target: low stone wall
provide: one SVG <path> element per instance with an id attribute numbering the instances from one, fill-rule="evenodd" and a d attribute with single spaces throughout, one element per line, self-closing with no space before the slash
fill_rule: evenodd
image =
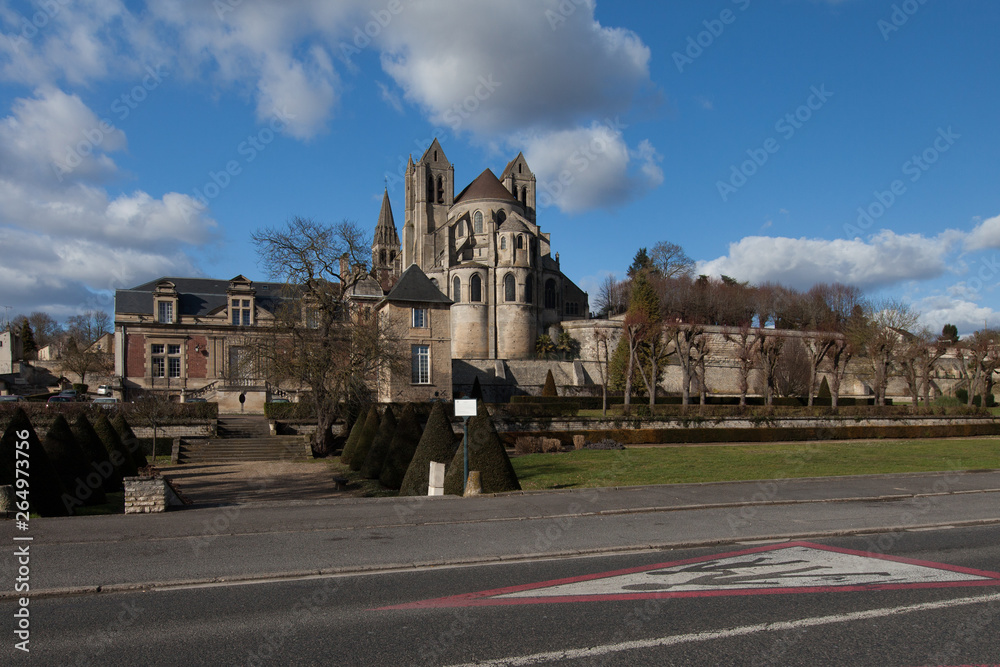
<path id="1" fill-rule="evenodd" d="M 165 512 L 168 506 L 174 506 L 183 504 L 167 481 L 161 478 L 125 477 L 124 482 L 124 510 L 126 514 L 133 513 L 146 513 Z"/>
<path id="2" fill-rule="evenodd" d="M 166 439 L 183 437 L 184 438 L 200 438 L 211 437 L 216 434 L 216 424 L 214 420 L 193 424 L 176 424 L 156 427 L 156 437 Z M 130 424 L 137 438 L 153 438 L 153 429 L 150 427 L 145 427 L 134 424 Z"/>

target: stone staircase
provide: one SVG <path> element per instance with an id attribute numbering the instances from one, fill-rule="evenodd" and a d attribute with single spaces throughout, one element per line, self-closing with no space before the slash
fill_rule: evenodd
<path id="1" fill-rule="evenodd" d="M 218 419 L 216 438 L 193 440 L 183 440 L 178 453 L 177 462 L 183 464 L 196 464 L 214 462 L 276 461 L 299 461 L 309 459 L 312 455 L 308 438 L 302 435 L 280 436 L 270 436 L 267 419 L 262 417 L 225 416 Z"/>

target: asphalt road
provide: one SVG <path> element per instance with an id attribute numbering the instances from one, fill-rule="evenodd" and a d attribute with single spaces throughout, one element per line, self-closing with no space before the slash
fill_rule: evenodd
<path id="1" fill-rule="evenodd" d="M 732 544 L 694 549 L 656 550 L 622 554 L 267 581 L 159 588 L 143 591 L 40 598 L 32 601 L 31 663 L 56 665 L 261 664 L 434 665 L 494 664 L 663 665 L 1000 665 L 1000 587 L 988 576 L 961 584 L 865 590 L 840 585 L 824 591 L 777 590 L 751 595 L 711 588 L 730 567 L 719 569 L 713 558 L 737 552 L 754 552 L 744 558 L 784 553 L 793 546 L 777 543 L 761 545 Z M 870 571 L 881 577 L 894 566 L 960 579 L 1000 570 L 1000 527 L 995 525 L 810 540 L 809 552 L 846 557 L 851 576 Z M 507 592 L 505 604 L 446 606 L 454 602 L 425 602 L 456 595 L 464 605 L 474 593 L 569 579 L 575 587 L 611 582 L 609 578 L 589 579 L 598 574 L 665 563 L 676 564 L 640 574 L 664 582 L 664 572 L 693 572 L 715 593 L 688 595 L 646 584 L 628 589 L 675 596 L 638 599 L 605 598 L 538 602 L 537 595 L 547 589 L 530 589 L 534 602 L 513 605 Z M 821 568 L 798 563 L 781 575 L 790 581 Z M 16 602 L 0 601 L 4 617 L 10 618 Z M 743 576 L 734 590 L 745 590 L 749 580 Z M 5 664 L 28 662 L 23 655 Z"/>

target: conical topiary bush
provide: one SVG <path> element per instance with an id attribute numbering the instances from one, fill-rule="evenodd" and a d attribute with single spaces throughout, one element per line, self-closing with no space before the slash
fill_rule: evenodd
<path id="1" fill-rule="evenodd" d="M 477 416 L 469 419 L 469 471 L 476 470 L 480 472 L 483 493 L 495 493 L 520 490 L 521 488 L 515 472 L 484 403 L 478 402 Z M 444 490 L 446 494 L 462 495 L 464 486 L 464 453 L 461 443 L 446 473 Z"/>
<path id="2" fill-rule="evenodd" d="M 357 443 L 366 421 L 366 415 L 363 415 L 355 421 L 343 448 L 341 455 L 341 463 L 345 465 L 349 465 L 350 458 L 355 450 Z"/>
<path id="3" fill-rule="evenodd" d="M 141 445 L 139 440 L 121 412 L 115 415 L 111 423 L 112 423 L 126 451 L 128 451 L 137 469 L 146 468 L 149 464 L 142 450 Z"/>
<path id="4" fill-rule="evenodd" d="M 483 400 L 483 394 L 480 382 L 478 375 L 474 379 L 469 398 L 477 400 Z"/>
<path id="5" fill-rule="evenodd" d="M 400 495 L 427 496 L 430 470 L 429 465 L 431 461 L 450 463 L 458 445 L 458 438 L 455 434 L 446 412 L 445 403 L 434 403 L 431 413 L 400 487 Z"/>
<path id="6" fill-rule="evenodd" d="M 62 501 L 65 490 L 40 441 L 24 409 L 17 409 L 0 442 L 0 484 L 14 486 L 16 503 L 27 496 L 29 503 L 29 510 L 44 517 L 55 516 L 67 516 L 73 513 Z M 16 470 L 19 468 L 30 474 L 20 478 L 28 480 L 28 488 L 18 487 Z M 27 458 L 18 456 L 17 451 L 25 451 L 25 446 L 21 443 L 27 443 Z M 26 462 L 27 466 L 18 466 L 18 460 Z M 16 495 L 23 491 L 24 495 Z"/>
<path id="7" fill-rule="evenodd" d="M 363 464 L 376 435 L 379 427 L 380 419 L 377 407 L 373 405 L 369 410 L 365 423 L 360 433 L 349 458 L 348 463 L 352 470 L 358 471 Z"/>
<path id="8" fill-rule="evenodd" d="M 553 375 L 551 369 L 548 369 L 541 395 L 544 397 L 557 397 L 558 395 Z"/>
<path id="9" fill-rule="evenodd" d="M 360 469 L 361 475 L 368 479 L 378 479 L 388 453 L 397 426 L 397 422 L 391 406 L 387 406 L 380 422 L 379 428 Z"/>
<path id="10" fill-rule="evenodd" d="M 125 477 L 136 476 L 138 472 L 134 462 L 122 443 L 116 430 L 105 414 L 100 414 L 93 425 L 94 429 L 108 453 L 109 459 L 116 470 L 117 475 L 121 478 Z"/>
<path id="11" fill-rule="evenodd" d="M 399 489 L 418 445 L 421 433 L 414 404 L 408 404 L 397 423 L 395 433 L 390 444 L 388 455 L 383 465 L 379 480 L 381 485 L 390 489 Z"/>
<path id="12" fill-rule="evenodd" d="M 107 451 L 90 422 L 84 415 L 80 415 L 70 427 L 81 449 L 88 460 L 91 469 L 101 477 L 103 490 L 108 493 L 122 490 L 122 480 L 111 463 Z M 90 477 L 90 473 L 88 473 L 88 484 Z"/>
<path id="13" fill-rule="evenodd" d="M 68 508 L 86 505 L 100 505 L 106 502 L 102 478 L 89 464 L 66 419 L 60 413 L 55 419 L 42 440 L 43 447 L 66 493 L 61 499 Z"/>

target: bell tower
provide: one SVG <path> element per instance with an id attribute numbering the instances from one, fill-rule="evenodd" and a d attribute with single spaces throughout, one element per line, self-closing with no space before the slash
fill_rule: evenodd
<path id="1" fill-rule="evenodd" d="M 417 163 L 409 162 L 406 174 L 406 209 L 403 239 L 403 261 L 404 269 L 415 262 L 424 271 L 431 270 L 437 263 L 439 253 L 446 250 L 446 246 L 439 247 L 436 231 L 447 224 L 448 214 L 454 202 L 454 169 L 436 138 Z"/>
<path id="2" fill-rule="evenodd" d="M 378 221 L 375 230 L 372 248 L 372 273 L 380 280 L 384 277 L 398 278 L 401 273 L 401 246 L 394 221 L 387 190 L 385 190 Z"/>

